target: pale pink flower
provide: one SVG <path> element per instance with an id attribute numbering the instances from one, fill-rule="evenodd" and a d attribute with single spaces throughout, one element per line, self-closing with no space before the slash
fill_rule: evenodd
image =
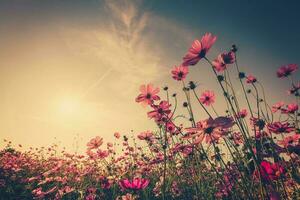
<path id="1" fill-rule="evenodd" d="M 185 56 L 183 58 L 183 65 L 187 66 L 190 65 L 194 65 L 198 63 L 202 58 L 204 58 L 207 53 L 212 46 L 215 42 L 217 38 L 218 37 L 214 36 L 210 33 L 206 33 L 201 39 L 201 41 L 197 40 L 195 40 Z"/>
<path id="2" fill-rule="evenodd" d="M 210 143 L 218 141 L 222 136 L 222 132 L 220 128 L 219 127 L 215 127 L 212 121 L 214 120 L 207 119 L 207 120 L 200 121 L 196 123 L 196 127 L 187 128 L 186 131 L 187 129 L 188 136 L 183 138 L 187 139 L 191 138 L 195 138 L 194 143 L 194 144 L 198 144 L 205 140 L 205 142 L 210 144 Z"/>
<path id="3" fill-rule="evenodd" d="M 153 133 L 150 131 L 143 131 L 145 132 L 141 132 L 137 137 L 141 140 L 147 140 L 151 141 L 153 138 Z"/>
<path id="4" fill-rule="evenodd" d="M 300 134 L 295 134 L 291 136 L 286 136 L 284 139 L 277 142 L 278 144 L 283 145 L 286 149 L 289 146 L 294 146 L 299 145 L 300 141 Z"/>
<path id="5" fill-rule="evenodd" d="M 215 95 L 213 91 L 206 90 L 206 91 L 202 93 L 200 97 L 200 101 L 201 103 L 206 105 L 209 106 L 215 102 Z"/>
<path id="6" fill-rule="evenodd" d="M 91 139 L 87 144 L 88 148 L 91 149 L 95 149 L 99 147 L 103 144 L 103 138 L 102 138 L 98 136 L 95 136 L 97 137 Z"/>
<path id="7" fill-rule="evenodd" d="M 285 104 L 283 103 L 285 102 L 280 101 L 282 102 L 278 102 L 272 106 L 272 109 L 271 109 L 273 113 L 276 113 L 277 111 L 282 109 Z"/>
<path id="8" fill-rule="evenodd" d="M 107 157 L 109 154 L 109 152 L 105 150 L 98 149 L 97 151 L 97 155 L 99 159 L 103 159 Z"/>
<path id="9" fill-rule="evenodd" d="M 115 132 L 114 135 L 115 138 L 119 139 L 120 137 L 121 136 L 119 132 Z"/>
<path id="10" fill-rule="evenodd" d="M 171 71 L 173 79 L 180 81 L 185 79 L 189 71 L 188 66 L 184 66 L 183 65 L 179 66 L 175 66 L 173 70 Z"/>
<path id="11" fill-rule="evenodd" d="M 140 102 L 145 105 L 150 105 L 154 102 L 152 101 L 160 100 L 160 97 L 157 95 L 159 92 L 160 91 L 159 88 L 153 88 L 155 87 L 151 84 L 147 84 L 149 85 L 141 85 L 140 90 L 141 94 L 138 95 L 138 97 L 136 97 L 136 102 L 140 103 Z"/>

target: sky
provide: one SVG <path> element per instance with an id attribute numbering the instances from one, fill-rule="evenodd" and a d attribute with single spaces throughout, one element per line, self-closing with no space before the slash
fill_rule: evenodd
<path id="1" fill-rule="evenodd" d="M 280 65 L 291 63 L 300 63 L 299 47 L 300 43 L 300 31 L 298 9 L 300 5 L 299 1 L 258 1 L 242 0 L 224 1 L 148 0 L 79 0 L 0 0 L 0 137 L 2 146 L 4 137 L 16 144 L 22 144 L 24 148 L 46 146 L 55 143 L 65 147 L 70 151 L 83 151 L 89 139 L 98 135 L 109 141 L 113 141 L 113 132 L 136 134 L 141 131 L 155 129 L 155 124 L 146 117 L 147 109 L 134 102 L 141 84 L 152 83 L 160 87 L 168 85 L 171 92 L 181 90 L 181 84 L 173 80 L 169 74 L 172 67 L 181 63 L 182 57 L 194 39 L 198 39 L 208 31 L 219 37 L 207 57 L 213 59 L 221 52 L 229 49 L 233 43 L 239 47 L 238 58 L 242 69 L 246 72 L 256 75 L 259 81 L 263 83 L 271 104 L 279 100 L 290 101 L 285 92 L 288 88 L 288 84 L 275 78 L 275 71 Z M 202 62 L 191 69 L 188 79 L 197 81 L 200 85 L 197 92 L 209 89 L 216 90 L 217 96 L 216 108 L 223 110 L 224 106 L 221 94 L 217 94 L 217 85 L 206 63 Z M 196 108 L 198 120 L 204 115 Z"/>

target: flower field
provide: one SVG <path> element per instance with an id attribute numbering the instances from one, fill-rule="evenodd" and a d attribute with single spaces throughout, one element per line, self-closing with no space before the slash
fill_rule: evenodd
<path id="1" fill-rule="evenodd" d="M 157 125 L 157 130 L 146 130 L 133 136 L 114 132 L 115 141 L 106 143 L 100 135 L 87 142 L 85 155 L 59 151 L 55 145 L 45 148 L 32 148 L 20 151 L 9 141 L 5 140 L 7 146 L 0 151 L 0 199 L 6 200 L 15 199 L 77 199 L 92 200 L 111 199 L 115 200 L 156 199 L 202 200 L 213 199 L 259 199 L 263 200 L 300 199 L 300 115 L 299 110 L 300 82 L 295 79 L 298 68 L 297 64 L 287 64 L 278 68 L 277 72 L 272 72 L 267 76 L 277 76 L 280 80 L 289 82 L 288 94 L 294 101 L 271 104 L 267 100 L 268 95 L 260 81 L 255 76 L 241 70 L 237 62 L 239 50 L 236 44 L 212 60 L 208 59 L 209 51 L 217 41 L 217 37 L 207 32 L 202 38 L 194 41 L 184 56 L 181 64 L 170 69 L 170 75 L 182 89 L 173 94 L 168 87 L 159 88 L 151 84 L 142 85 L 135 101 L 147 109 L 147 117 Z M 189 74 L 198 67 L 200 62 L 211 74 L 211 78 L 217 82 L 219 92 L 224 95 L 217 99 L 214 91 L 210 88 L 203 88 L 198 84 L 198 80 L 189 80 Z M 214 106 L 216 101 L 224 101 L 224 110 L 217 110 Z M 183 94 L 185 101 L 179 100 L 176 94 Z M 194 110 L 200 110 L 201 115 L 196 114 Z M 233 80 L 237 80 L 237 84 L 233 84 Z M 238 90 L 243 92 L 238 95 Z"/>

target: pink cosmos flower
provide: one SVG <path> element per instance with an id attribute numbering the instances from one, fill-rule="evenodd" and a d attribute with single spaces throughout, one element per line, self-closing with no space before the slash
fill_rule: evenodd
<path id="1" fill-rule="evenodd" d="M 277 70 L 277 77 L 280 78 L 284 78 L 289 76 L 298 69 L 298 68 L 297 64 L 290 64 L 282 66 Z"/>
<path id="2" fill-rule="evenodd" d="M 115 132 L 114 135 L 115 138 L 119 139 L 120 137 L 121 136 L 119 132 Z"/>
<path id="3" fill-rule="evenodd" d="M 122 189 L 128 189 L 139 190 L 143 189 L 147 187 L 150 181 L 148 179 L 140 178 L 133 178 L 133 180 L 131 181 L 127 179 L 122 179 L 124 180 L 119 181 L 119 184 Z"/>
<path id="4" fill-rule="evenodd" d="M 174 124 L 175 123 L 170 122 L 166 123 L 165 127 L 166 125 L 166 130 L 170 133 L 175 134 L 179 131 L 176 131 L 176 128 Z"/>
<path id="5" fill-rule="evenodd" d="M 173 70 L 171 71 L 173 79 L 180 81 L 185 79 L 189 71 L 188 66 L 185 66 L 181 65 L 179 66 L 175 66 Z"/>
<path id="6" fill-rule="evenodd" d="M 145 105 L 149 105 L 153 103 L 153 101 L 160 100 L 160 97 L 157 95 L 159 92 L 160 91 L 159 88 L 153 88 L 155 87 L 151 84 L 147 84 L 149 85 L 141 85 L 140 89 L 141 95 L 140 93 L 136 99 L 136 102 L 140 103 L 140 102 Z"/>
<path id="7" fill-rule="evenodd" d="M 87 149 L 86 153 L 89 157 L 91 159 L 96 159 L 97 158 L 97 154 L 96 153 L 91 150 L 93 149 Z"/>
<path id="8" fill-rule="evenodd" d="M 272 109 L 271 109 L 273 113 L 275 113 L 279 110 L 281 110 L 284 105 L 284 102 L 280 101 L 282 102 L 278 102 L 272 106 Z"/>
<path id="9" fill-rule="evenodd" d="M 99 159 L 103 159 L 107 157 L 109 154 L 109 152 L 105 150 L 98 149 L 97 151 L 97 155 Z"/>
<path id="10" fill-rule="evenodd" d="M 262 178 L 268 181 L 272 180 L 276 180 L 280 178 L 284 173 L 285 172 L 284 167 L 277 163 L 271 163 L 265 160 L 261 162 L 260 167 L 260 171 Z"/>
<path id="11" fill-rule="evenodd" d="M 184 137 L 184 139 L 195 138 L 194 143 L 194 144 L 198 144 L 205 140 L 205 142 L 210 144 L 211 143 L 214 141 L 218 141 L 222 136 L 222 129 L 221 131 L 220 127 L 216 127 L 212 119 L 208 119 L 206 120 L 200 121 L 196 123 L 196 127 L 187 128 L 187 133 L 188 135 Z"/>
<path id="12" fill-rule="evenodd" d="M 248 75 L 246 78 L 246 82 L 250 84 L 251 83 L 253 83 L 257 82 L 256 76 L 255 78 L 253 75 Z"/>
<path id="13" fill-rule="evenodd" d="M 289 146 L 295 146 L 299 145 L 300 141 L 300 134 L 295 134 L 291 136 L 287 136 L 282 140 L 278 141 L 278 144 L 283 145 L 286 149 Z"/>
<path id="14" fill-rule="evenodd" d="M 206 90 L 206 91 L 201 94 L 200 101 L 201 103 L 206 105 L 209 106 L 215 102 L 215 95 L 213 91 Z"/>
<path id="15" fill-rule="evenodd" d="M 137 137 L 141 140 L 146 140 L 151 141 L 153 138 L 153 133 L 150 131 L 143 131 L 145 132 L 141 132 Z"/>
<path id="16" fill-rule="evenodd" d="M 245 109 L 240 110 L 237 114 L 237 117 L 240 118 L 245 118 L 248 114 L 247 110 Z"/>
<path id="17" fill-rule="evenodd" d="M 285 107 L 287 108 L 282 109 L 283 114 L 284 113 L 288 113 L 292 114 L 296 112 L 297 110 L 298 112 L 298 104 L 294 103 L 290 103 L 292 104 L 289 104 Z"/>
<path id="18" fill-rule="evenodd" d="M 277 134 L 285 133 L 289 133 L 293 131 L 294 129 L 295 128 L 288 123 L 289 122 L 284 123 L 280 122 L 275 122 L 268 124 L 268 127 L 269 131 Z"/>
<path id="19" fill-rule="evenodd" d="M 231 51 L 227 53 L 225 52 L 218 55 L 218 56 L 212 63 L 215 69 L 219 72 L 221 72 L 225 70 L 227 66 L 227 64 L 231 64 L 235 62 L 235 56 L 234 52 Z"/>
<path id="20" fill-rule="evenodd" d="M 201 39 L 201 41 L 197 40 L 194 41 L 191 47 L 183 58 L 183 65 L 188 66 L 197 64 L 201 59 L 205 57 L 206 54 L 215 42 L 217 38 L 218 37 L 214 36 L 210 33 L 206 33 Z"/>
<path id="21" fill-rule="evenodd" d="M 99 147 L 103 144 L 103 138 L 102 138 L 98 136 L 95 136 L 97 137 L 91 139 L 87 144 L 88 148 L 91 149 L 95 149 Z"/>
<path id="22" fill-rule="evenodd" d="M 154 105 L 153 108 L 155 110 L 148 112 L 148 117 L 152 119 L 153 118 L 157 121 L 159 121 L 164 117 L 171 113 L 170 107 L 172 106 L 166 101 L 161 101 L 159 105 Z"/>

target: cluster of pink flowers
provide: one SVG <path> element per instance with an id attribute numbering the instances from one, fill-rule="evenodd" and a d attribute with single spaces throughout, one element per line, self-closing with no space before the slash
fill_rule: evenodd
<path id="1" fill-rule="evenodd" d="M 150 83 L 140 86 L 140 92 L 135 100 L 146 108 L 148 118 L 154 122 L 158 129 L 143 131 L 132 135 L 117 132 L 113 134 L 115 143 L 104 143 L 103 138 L 99 136 L 92 138 L 87 144 L 86 154 L 70 154 L 64 151 L 58 152 L 56 146 L 25 151 L 19 151 L 15 148 L 7 141 L 7 146 L 0 151 L 0 193 L 5 200 L 13 196 L 17 199 L 83 199 L 87 200 L 106 199 L 124 200 L 153 199 L 266 199 L 274 200 L 285 199 L 300 199 L 300 127 L 299 96 L 300 82 L 295 83 L 293 75 L 299 67 L 295 64 L 284 65 L 277 70 L 277 77 L 281 79 L 287 77 L 291 83 L 288 93 L 293 100 L 289 103 L 279 102 L 270 104 L 267 100 L 261 81 L 253 75 L 244 73 L 237 64 L 238 49 L 234 44 L 229 51 L 224 51 L 211 60 L 207 55 L 216 41 L 217 37 L 207 32 L 200 40 L 195 40 L 184 56 L 182 62 L 171 69 L 171 77 L 182 87 L 182 93 L 169 94 L 170 89 L 166 87 L 161 90 Z M 199 87 L 193 80 L 188 80 L 190 72 L 203 61 L 215 77 L 221 93 Z M 228 73 L 233 73 L 238 83 L 233 83 L 228 78 Z M 224 111 L 215 109 L 216 103 L 223 103 Z M 237 96 L 237 86 L 243 94 Z"/>

